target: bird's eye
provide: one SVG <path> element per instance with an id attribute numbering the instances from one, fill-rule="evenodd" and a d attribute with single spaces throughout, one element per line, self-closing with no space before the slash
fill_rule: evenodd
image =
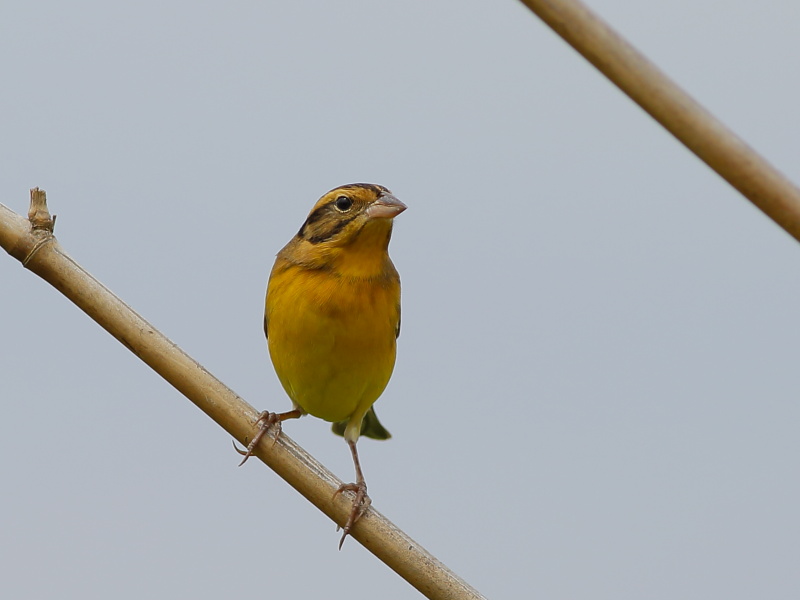
<path id="1" fill-rule="evenodd" d="M 338 210 L 342 212 L 346 212 L 352 207 L 353 203 L 352 199 L 344 195 L 340 195 L 335 201 L 335 206 Z"/>

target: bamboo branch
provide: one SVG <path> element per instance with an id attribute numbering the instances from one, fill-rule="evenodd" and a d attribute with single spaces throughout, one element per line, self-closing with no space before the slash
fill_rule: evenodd
<path id="1" fill-rule="evenodd" d="M 800 242 L 800 189 L 693 99 L 616 32 L 578 0 L 520 0 L 532 11 L 696 155 L 796 239 Z"/>
<path id="2" fill-rule="evenodd" d="M 27 220 L 0 204 L 0 245 L 11 255 L 62 293 L 240 442 L 244 445 L 254 433 L 258 412 L 103 286 L 62 250 L 53 234 L 54 220 L 47 210 L 45 192 L 35 188 L 31 190 L 31 208 Z M 354 526 L 350 535 L 428 598 L 465 600 L 483 598 L 480 594 L 377 511 L 370 507 Z M 255 455 L 324 513 L 340 526 L 346 521 L 353 502 L 345 493 L 333 498 L 342 482 L 285 434 L 281 434 L 275 444 L 269 435 L 258 445 Z"/>

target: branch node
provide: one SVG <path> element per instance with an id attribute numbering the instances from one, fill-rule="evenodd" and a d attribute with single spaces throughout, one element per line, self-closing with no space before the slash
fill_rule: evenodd
<path id="1" fill-rule="evenodd" d="M 55 216 L 51 216 L 48 209 L 46 199 L 46 192 L 36 187 L 30 190 L 30 207 L 28 213 L 28 218 L 32 226 L 32 230 L 44 230 L 52 233 L 54 230 L 55 220 Z"/>
<path id="2" fill-rule="evenodd" d="M 37 187 L 30 189 L 30 207 L 28 213 L 28 218 L 31 225 L 31 233 L 35 242 L 28 252 L 20 259 L 23 266 L 27 268 L 28 264 L 42 247 L 55 239 L 53 233 L 55 222 L 55 216 L 51 216 L 46 203 L 46 192 Z"/>

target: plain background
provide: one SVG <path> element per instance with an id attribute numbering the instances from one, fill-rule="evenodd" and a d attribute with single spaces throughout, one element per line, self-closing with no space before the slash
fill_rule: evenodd
<path id="1" fill-rule="evenodd" d="M 403 328 L 394 378 L 376 407 L 393 440 L 359 444 L 375 506 L 489 598 L 796 598 L 800 587 L 799 329 L 800 246 L 660 128 L 515 0 L 376 2 L 11 2 L 0 6 L 0 201 L 24 214 L 31 186 L 45 188 L 63 247 L 100 280 L 257 408 L 289 408 L 272 369 L 261 330 L 263 293 L 274 254 L 293 236 L 318 196 L 337 185 L 364 180 L 387 186 L 410 207 L 397 220 L 390 252 L 403 278 Z M 334 525 L 256 460 L 240 470 L 227 435 L 54 290 L 4 255 L 0 257 L 0 595 L 6 598 L 418 598 L 417 592 L 350 539 L 339 553 Z M 800 4 L 794 2 L 593 0 L 590 5 L 673 78 L 795 181 L 800 181 Z M 353 479 L 349 452 L 325 423 L 308 417 L 284 429 L 346 481 Z"/>

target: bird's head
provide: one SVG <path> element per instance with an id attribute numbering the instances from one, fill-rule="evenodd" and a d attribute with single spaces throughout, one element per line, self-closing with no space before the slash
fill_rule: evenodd
<path id="1" fill-rule="evenodd" d="M 324 244 L 324 248 L 349 246 L 354 244 L 377 245 L 386 248 L 390 238 L 393 218 L 406 209 L 405 205 L 395 197 L 383 186 L 372 184 L 357 183 L 338 187 L 323 195 L 315 205 L 298 233 L 298 237 L 313 245 Z"/>
<path id="2" fill-rule="evenodd" d="M 323 195 L 313 208 L 291 244 L 291 261 L 316 269 L 323 268 L 347 277 L 363 278 L 388 277 L 395 271 L 388 254 L 388 247 L 392 229 L 393 219 L 407 208 L 385 187 L 373 184 L 356 183 L 338 187 Z"/>

